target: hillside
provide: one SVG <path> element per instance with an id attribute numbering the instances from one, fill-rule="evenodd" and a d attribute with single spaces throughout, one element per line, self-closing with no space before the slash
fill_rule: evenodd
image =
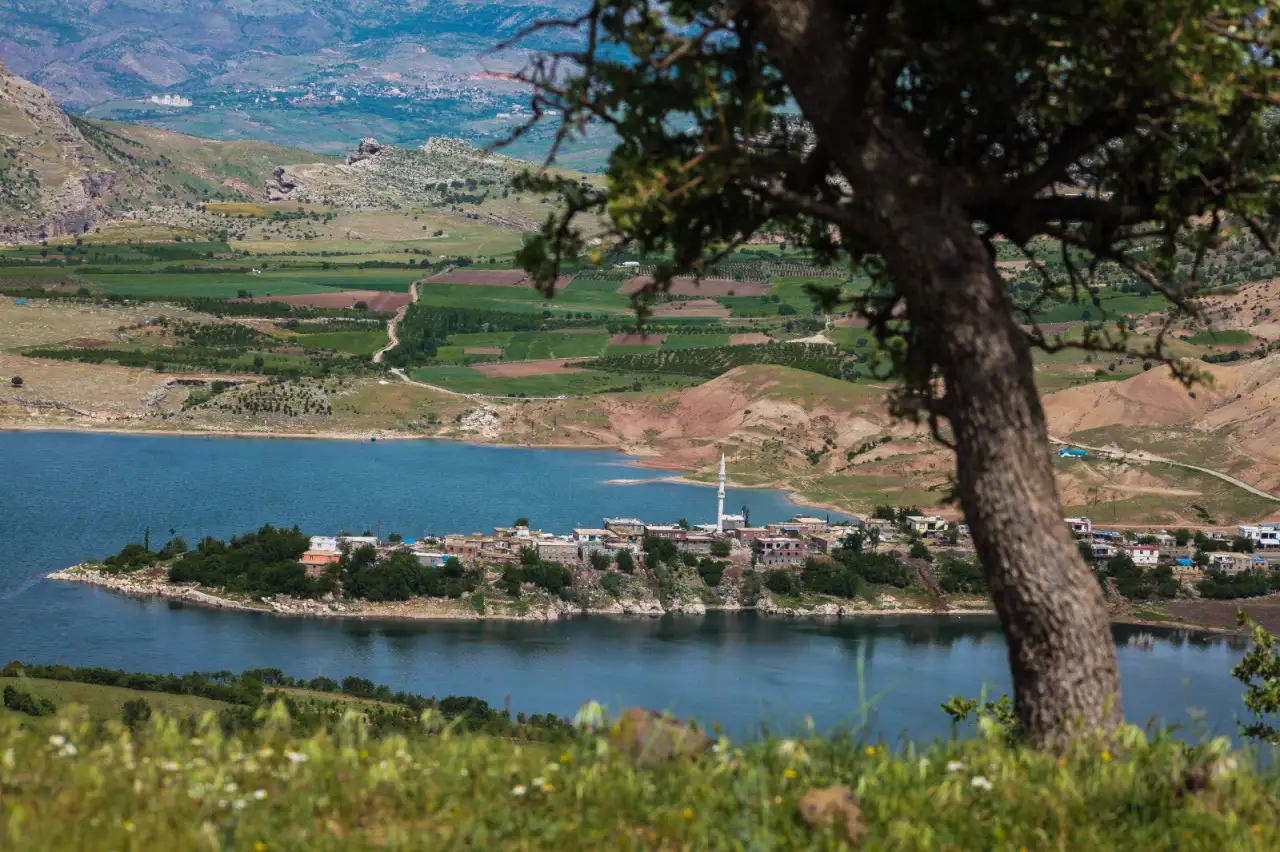
<path id="1" fill-rule="evenodd" d="M 328 205 L 341 208 L 382 209 L 483 197 L 493 187 L 502 187 L 531 164 L 484 150 L 459 139 L 433 138 L 418 149 L 382 145 L 372 138 L 362 140 L 357 148 L 348 154 L 346 162 L 282 165 L 275 170 L 268 184 L 269 200 Z"/>
<path id="2" fill-rule="evenodd" d="M 8 73 L 0 63 L 0 218 L 3 239 L 16 240 L 85 233 L 104 217 L 144 205 L 224 199 L 259 199 L 265 196 L 265 183 L 277 164 L 315 155 L 258 142 L 213 142 L 149 127 L 85 120 L 67 114 L 42 87 Z"/>
<path id="3" fill-rule="evenodd" d="M 1113 442 L 1126 449 L 1143 449 L 1161 456 L 1226 472 L 1271 492 L 1280 486 L 1280 354 L 1235 365 L 1204 365 L 1209 380 L 1188 390 L 1159 367 L 1121 382 L 1086 385 L 1050 395 L 1044 400 L 1052 434 L 1099 446 Z"/>

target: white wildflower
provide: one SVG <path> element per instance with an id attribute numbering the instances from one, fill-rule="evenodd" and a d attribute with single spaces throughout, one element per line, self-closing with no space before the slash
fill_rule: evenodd
<path id="1" fill-rule="evenodd" d="M 994 785 L 984 776 L 974 776 L 971 780 L 971 786 L 975 788 L 990 791 Z"/>
<path id="2" fill-rule="evenodd" d="M 65 757 L 74 757 L 78 752 L 77 748 L 72 742 L 67 742 L 58 752 L 59 755 Z"/>
<path id="3" fill-rule="evenodd" d="M 229 793 L 235 793 L 238 788 L 237 784 L 233 781 L 229 781 L 224 788 L 224 792 Z"/>
<path id="4" fill-rule="evenodd" d="M 65 745 L 67 741 L 65 737 L 59 734 L 49 736 L 48 741 L 51 746 L 58 747 Z"/>
<path id="5" fill-rule="evenodd" d="M 267 792 L 263 789 L 256 789 L 253 794 L 253 798 L 258 801 L 266 800 L 267 796 Z"/>
<path id="6" fill-rule="evenodd" d="M 201 738 L 197 737 L 192 737 L 189 744 L 196 746 L 202 745 L 203 742 Z"/>
<path id="7" fill-rule="evenodd" d="M 258 756 L 265 759 L 270 757 L 274 754 L 273 750 L 269 747 L 264 747 L 257 752 Z"/>
<path id="8" fill-rule="evenodd" d="M 965 768 L 963 762 L 954 760 L 948 762 L 945 769 L 949 772 L 957 772 L 961 771 Z"/>
<path id="9" fill-rule="evenodd" d="M 179 764 L 173 761 L 165 761 L 160 764 L 161 769 L 166 772 L 178 772 L 181 768 Z"/>
<path id="10" fill-rule="evenodd" d="M 546 780 L 543 776 L 538 776 L 533 779 L 531 783 L 535 787 L 541 787 L 546 784 Z"/>
<path id="11" fill-rule="evenodd" d="M 232 808 L 237 811 L 242 810 L 247 806 L 246 800 L 242 799 L 236 799 L 233 803 Z"/>
<path id="12" fill-rule="evenodd" d="M 791 757 L 796 751 L 799 745 L 797 741 L 793 739 L 784 739 L 778 743 L 777 752 L 781 757 Z"/>
<path id="13" fill-rule="evenodd" d="M 285 755 L 289 761 L 295 764 L 299 764 L 307 762 L 309 760 L 309 756 L 304 753 L 297 752 L 290 750 L 286 750 Z"/>
<path id="14" fill-rule="evenodd" d="M 524 796 L 527 792 L 527 788 L 522 784 L 517 784 L 512 788 L 512 792 L 514 796 L 520 797 Z"/>
<path id="15" fill-rule="evenodd" d="M 7 770 L 12 770 L 16 767 L 15 753 L 13 748 L 10 748 L 5 751 L 2 759 L 0 759 L 0 766 Z"/>
<path id="16" fill-rule="evenodd" d="M 218 802 L 218 808 L 224 808 L 228 807 L 228 800 L 224 799 L 220 799 Z"/>

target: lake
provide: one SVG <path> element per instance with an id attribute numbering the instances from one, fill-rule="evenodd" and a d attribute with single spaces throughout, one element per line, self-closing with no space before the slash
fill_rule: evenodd
<path id="1" fill-rule="evenodd" d="M 715 513 L 715 490 L 660 480 L 664 473 L 631 467 L 626 456 L 609 452 L 485 447 L 437 441 L 356 442 L 0 432 L 0 658 L 169 672 L 277 667 L 298 676 L 354 674 L 424 695 L 470 694 L 523 711 L 569 714 L 591 697 L 609 705 L 660 707 L 722 725 L 737 736 L 770 727 L 793 730 L 809 715 L 820 728 L 860 727 L 873 737 L 930 736 L 949 730 L 939 705 L 951 695 L 1008 692 L 1007 650 L 994 619 L 986 617 L 900 617 L 834 621 L 773 619 L 746 613 L 631 620 L 594 616 L 554 623 L 321 621 L 208 610 L 118 597 L 97 588 L 42 580 L 43 574 L 90 557 L 108 555 L 151 528 L 153 541 L 164 540 L 172 529 L 190 541 L 207 534 L 224 537 L 268 523 L 293 525 L 314 533 L 375 528 L 408 536 L 487 529 L 523 517 L 552 532 L 597 525 L 603 515 L 710 523 Z M 1180 631 L 1117 626 L 1126 715 L 1137 722 L 1156 716 L 1193 734 L 1234 732 L 1242 691 L 1228 674 L 1244 645 Z M 754 523 L 788 518 L 798 510 L 781 491 L 729 489 L 726 507 L 748 506 Z M 610 479 L 649 480 L 639 484 L 612 484 Z"/>

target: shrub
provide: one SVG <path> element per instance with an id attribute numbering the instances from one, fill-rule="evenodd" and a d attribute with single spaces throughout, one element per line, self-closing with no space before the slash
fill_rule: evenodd
<path id="1" fill-rule="evenodd" d="M 135 730 L 150 720 L 152 713 L 151 705 L 143 698 L 128 700 L 123 706 L 122 722 L 128 727 Z"/>
<path id="2" fill-rule="evenodd" d="M 720 563 L 713 560 L 704 558 L 699 562 L 697 570 L 699 575 L 705 584 L 710 587 L 714 587 L 719 585 L 721 581 L 725 567 L 724 563 Z"/>
<path id="3" fill-rule="evenodd" d="M 56 707 L 51 701 L 28 692 L 12 685 L 6 685 L 3 692 L 3 703 L 5 708 L 32 716 L 42 716 L 51 715 L 56 712 Z"/>
<path id="4" fill-rule="evenodd" d="M 726 540 L 715 540 L 711 546 L 711 555 L 718 557 L 726 557 L 730 556 L 731 550 L 731 544 Z"/>
<path id="5" fill-rule="evenodd" d="M 801 591 L 801 584 L 798 578 L 788 570 L 774 570 L 768 572 L 765 579 L 765 585 L 772 592 L 783 595 L 795 595 Z"/>
<path id="6" fill-rule="evenodd" d="M 609 571 L 601 577 L 601 585 L 606 592 L 615 598 L 619 596 L 622 588 L 622 575 L 615 571 Z"/>
<path id="7" fill-rule="evenodd" d="M 23 386 L 24 380 L 19 376 L 13 376 L 11 379 L 11 385 L 16 388 Z"/>
<path id="8" fill-rule="evenodd" d="M 632 554 L 627 549 L 619 549 L 615 555 L 615 559 L 618 570 L 628 574 L 633 572 L 635 567 Z"/>

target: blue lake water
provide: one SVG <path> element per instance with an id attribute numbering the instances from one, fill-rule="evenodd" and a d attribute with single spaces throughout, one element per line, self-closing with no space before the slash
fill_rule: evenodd
<path id="1" fill-rule="evenodd" d="M 874 736 L 943 734 L 948 722 L 937 706 L 952 694 L 1009 691 L 1006 648 L 994 619 L 979 617 L 861 619 L 841 622 L 771 619 L 749 614 L 715 614 L 646 620 L 589 617 L 549 624 L 490 622 L 380 622 L 286 619 L 122 598 L 98 589 L 40 579 L 51 570 L 115 551 L 150 527 L 154 542 L 168 537 L 170 528 L 191 541 L 204 535 L 229 536 L 270 521 L 318 533 L 373 528 L 410 535 L 489 529 L 523 515 L 552 532 L 598 524 L 603 515 L 711 522 L 716 507 L 713 488 L 657 481 L 663 473 L 634 468 L 625 456 L 607 452 L 482 447 L 444 442 L 349 442 L 0 432 L 0 658 L 173 672 L 276 666 L 296 675 L 355 675 L 424 694 L 470 694 L 523 711 L 571 714 L 583 700 L 667 708 L 746 734 L 763 724 L 792 729 L 808 715 L 821 727 L 865 725 Z M 1137 722 L 1154 716 L 1194 733 L 1232 733 L 1242 704 L 1229 670 L 1242 652 L 1242 644 L 1166 630 L 1117 627 L 1126 714 Z M 726 507 L 749 506 L 753 523 L 789 518 L 798 510 L 780 491 L 729 489 Z M 611 484 L 610 479 L 648 479 L 644 484 Z"/>

